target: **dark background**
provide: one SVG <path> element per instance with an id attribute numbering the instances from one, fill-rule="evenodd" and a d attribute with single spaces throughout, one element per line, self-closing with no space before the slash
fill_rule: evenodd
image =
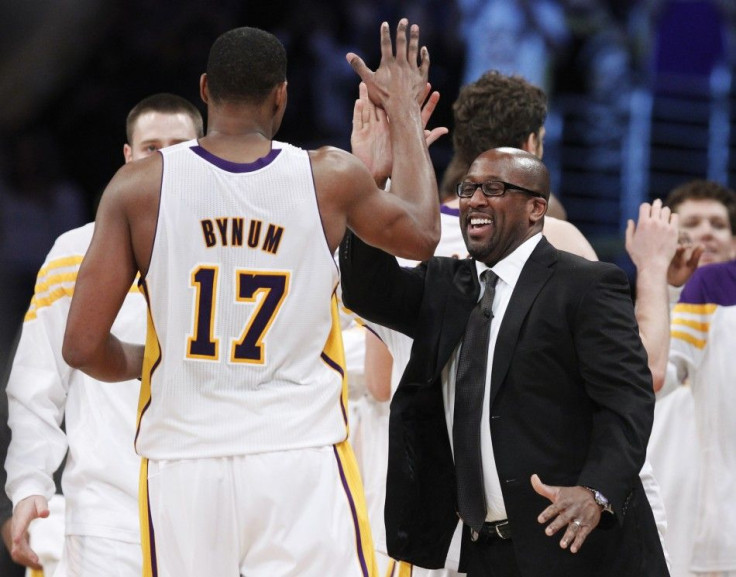
<path id="1" fill-rule="evenodd" d="M 289 57 L 289 106 L 279 138 L 310 149 L 328 143 L 347 149 L 357 78 L 344 60 L 345 52 L 356 51 L 374 68 L 378 62 L 378 27 L 383 19 L 394 25 L 402 15 L 419 24 L 432 58 L 430 80 L 443 96 L 432 123 L 451 127 L 451 105 L 463 81 L 476 79 L 471 71 L 493 68 L 527 73 L 549 93 L 550 103 L 545 159 L 552 172 L 553 188 L 567 209 L 569 219 L 583 230 L 603 259 L 617 262 L 631 272 L 621 241 L 627 217 L 635 217 L 639 202 L 663 195 L 676 184 L 700 176 L 736 184 L 735 93 L 733 82 L 734 2 L 725 0 L 310 0 L 235 1 L 143 0 L 3 0 L 0 9 L 0 286 L 0 368 L 32 294 L 36 272 L 55 239 L 62 232 L 93 219 L 96 199 L 123 160 L 124 122 L 128 110 L 144 96 L 161 91 L 178 93 L 200 106 L 197 81 L 204 70 L 209 47 L 219 34 L 238 25 L 260 26 L 274 33 L 285 43 Z M 440 176 L 452 150 L 447 136 L 431 148 L 436 170 Z"/>

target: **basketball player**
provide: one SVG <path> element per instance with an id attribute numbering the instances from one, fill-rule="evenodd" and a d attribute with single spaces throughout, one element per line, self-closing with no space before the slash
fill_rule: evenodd
<path id="1" fill-rule="evenodd" d="M 15 506 L 12 521 L 12 556 L 18 563 L 43 570 L 50 577 L 59 558 L 45 555 L 40 559 L 35 549 L 53 551 L 54 547 L 37 541 L 38 535 L 33 531 L 33 549 L 29 544 L 27 530 L 32 519 L 49 517 L 49 502 L 55 490 L 52 476 L 69 450 L 62 480 L 67 513 L 59 512 L 61 518 L 39 521 L 45 529 L 58 522 L 64 543 L 61 564 L 55 575 L 70 576 L 107 574 L 113 566 L 119 576 L 141 575 L 140 533 L 137 512 L 137 493 L 140 459 L 133 450 L 139 381 L 135 380 L 107 387 L 78 370 L 70 368 L 60 357 L 64 331 L 79 267 L 93 235 L 93 222 L 59 236 L 39 272 L 35 292 L 25 319 L 7 388 L 12 436 L 6 463 L 8 474 L 7 491 Z M 202 115 L 188 100 L 172 94 L 162 93 L 143 98 L 128 114 L 123 152 L 126 163 L 149 156 L 162 148 L 203 135 Z M 115 334 L 135 342 L 144 342 L 146 313 L 144 297 L 135 286 L 128 292 L 115 323 Z"/>
<path id="2" fill-rule="evenodd" d="M 80 270 L 64 342 L 64 359 L 98 379 L 113 381 L 142 377 L 136 449 L 143 458 L 141 497 L 142 519 L 148 521 L 144 544 L 144 573 L 162 576 L 374 576 L 375 562 L 357 467 L 346 439 L 344 370 L 336 304 L 337 269 L 332 256 L 348 227 L 372 244 L 407 258 L 429 258 L 439 238 L 438 193 L 421 121 L 420 104 L 427 92 L 428 51 L 418 45 L 419 29 L 402 19 L 397 26 L 395 55 L 387 23 L 381 26 L 381 65 L 373 73 L 355 53 L 347 58 L 366 84 L 370 98 L 392 118 L 393 187 L 390 194 L 378 188 L 364 165 L 349 153 L 331 148 L 307 151 L 273 140 L 284 114 L 287 97 L 285 49 L 273 35 L 250 27 L 228 31 L 214 42 L 199 87 L 208 112 L 208 133 L 202 140 L 183 143 L 118 171 L 103 194 L 91 247 Z M 145 348 L 115 339 L 109 330 L 136 272 L 149 305 L 149 329 Z"/>

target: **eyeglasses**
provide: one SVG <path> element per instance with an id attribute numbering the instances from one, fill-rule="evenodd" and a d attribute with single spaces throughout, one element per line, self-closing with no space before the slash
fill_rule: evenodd
<path id="1" fill-rule="evenodd" d="M 462 198 L 468 198 L 472 197 L 477 189 L 481 188 L 482 193 L 487 197 L 496 197 L 503 196 L 507 190 L 518 190 L 537 197 L 545 198 L 544 194 L 523 187 L 499 180 L 493 180 L 480 183 L 468 182 L 462 182 L 457 185 L 456 190 L 457 195 Z"/>

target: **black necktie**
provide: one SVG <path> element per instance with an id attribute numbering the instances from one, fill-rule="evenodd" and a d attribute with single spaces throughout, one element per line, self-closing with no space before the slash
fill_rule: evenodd
<path id="1" fill-rule="evenodd" d="M 485 286 L 484 294 L 471 313 L 467 324 L 458 362 L 455 390 L 455 401 L 453 423 L 453 444 L 457 482 L 458 512 L 465 523 L 476 530 L 480 530 L 485 520 L 486 512 L 480 444 L 480 429 L 484 395 L 491 322 L 493 317 L 492 307 L 498 276 L 489 269 L 480 274 Z"/>

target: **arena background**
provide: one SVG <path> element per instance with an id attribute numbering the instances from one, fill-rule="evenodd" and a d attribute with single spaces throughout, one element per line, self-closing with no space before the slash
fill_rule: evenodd
<path id="1" fill-rule="evenodd" d="M 521 73 L 547 90 L 551 101 L 544 157 L 552 172 L 554 187 L 571 220 L 587 235 L 603 260 L 615 261 L 633 274 L 623 248 L 623 229 L 641 201 L 664 196 L 671 187 L 690 178 L 710 178 L 736 185 L 736 86 L 733 82 L 736 6 L 733 0 L 306 0 L 236 1 L 142 0 L 2 0 L 0 14 L 0 369 L 5 363 L 32 293 L 36 272 L 57 235 L 92 219 L 97 197 L 123 160 L 124 122 L 128 110 L 145 95 L 161 91 L 180 93 L 204 110 L 198 94 L 198 78 L 204 70 L 209 46 L 222 31 L 241 25 L 259 26 L 276 34 L 286 45 L 289 58 L 289 106 L 279 138 L 308 148 L 329 144 L 347 148 L 357 79 L 343 57 L 350 50 L 360 53 L 373 68 L 378 64 L 378 24 L 384 19 L 394 25 L 401 15 L 421 25 L 422 42 L 431 49 L 430 81 L 443 97 L 432 124 L 451 126 L 451 105 L 462 83 L 488 68 Z M 450 156 L 450 139 L 446 137 L 431 148 L 437 171 L 440 175 Z"/>

